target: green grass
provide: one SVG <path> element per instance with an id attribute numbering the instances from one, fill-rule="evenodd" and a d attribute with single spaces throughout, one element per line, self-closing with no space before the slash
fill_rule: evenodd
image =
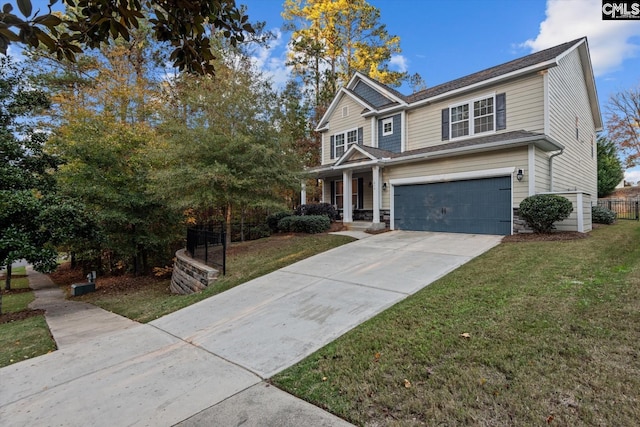
<path id="1" fill-rule="evenodd" d="M 17 362 L 44 354 L 56 349 L 55 343 L 51 337 L 44 316 L 40 315 L 8 323 L 0 324 L 0 367 L 4 367 Z"/>
<path id="2" fill-rule="evenodd" d="M 147 284 L 123 291 L 106 293 L 96 292 L 79 297 L 78 300 L 92 303 L 105 309 L 137 321 L 145 323 L 251 280 L 303 259 L 355 240 L 349 237 L 325 234 L 315 235 L 280 235 L 260 240 L 234 244 L 230 254 L 227 258 L 227 275 L 220 278 L 211 286 L 202 292 L 186 296 L 170 294 L 168 281 L 151 281 Z"/>
<path id="3" fill-rule="evenodd" d="M 640 224 L 629 221 L 594 230 L 590 238 L 571 241 L 506 243 L 500 245 L 357 328 L 272 379 L 274 384 L 357 425 L 492 425 L 637 425 L 640 411 Z"/>
<path id="4" fill-rule="evenodd" d="M 47 353 L 56 349 L 55 343 L 51 336 L 43 314 L 25 318 L 26 319 L 15 320 L 0 324 L 0 368 L 17 362 Z M 34 292 L 14 292 L 2 295 L 2 314 L 16 313 L 28 310 L 28 304 L 34 300 Z M 28 279 L 24 277 L 12 277 L 16 275 L 26 275 L 24 267 L 13 268 L 11 284 L 11 290 L 28 289 Z M 4 289 L 5 281 L 3 278 L 0 282 L 0 288 Z"/>

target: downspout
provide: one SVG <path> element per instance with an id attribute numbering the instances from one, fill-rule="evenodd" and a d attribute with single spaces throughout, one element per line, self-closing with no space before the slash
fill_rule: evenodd
<path id="1" fill-rule="evenodd" d="M 554 192 L 553 170 L 553 158 L 559 155 L 563 154 L 564 149 L 560 149 L 560 151 L 556 152 L 549 157 L 549 167 L 550 187 L 550 192 Z"/>

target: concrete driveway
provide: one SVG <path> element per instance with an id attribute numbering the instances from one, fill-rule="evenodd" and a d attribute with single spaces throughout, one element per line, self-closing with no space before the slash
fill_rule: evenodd
<path id="1" fill-rule="evenodd" d="M 259 278 L 147 324 L 132 327 L 93 339 L 76 343 L 51 354 L 0 369 L 0 419 L 8 425 L 173 425 L 182 421 L 184 425 L 301 425 L 349 425 L 342 421 L 273 387 L 269 387 L 261 381 L 287 368 L 361 323 L 498 244 L 502 236 L 393 231 L 374 236 L 331 250 Z"/>

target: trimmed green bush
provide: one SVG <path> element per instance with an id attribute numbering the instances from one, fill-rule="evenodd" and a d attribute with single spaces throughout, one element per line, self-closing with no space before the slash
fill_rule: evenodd
<path id="1" fill-rule="evenodd" d="M 249 233 L 251 240 L 253 240 L 268 237 L 272 234 L 270 227 L 266 224 L 260 224 L 250 228 Z"/>
<path id="2" fill-rule="evenodd" d="M 280 211 L 282 212 L 277 212 L 267 216 L 266 221 L 267 225 L 273 234 L 279 231 L 278 225 L 280 220 L 284 218 L 292 215 L 292 213 L 287 211 Z"/>
<path id="3" fill-rule="evenodd" d="M 295 215 L 303 216 L 314 215 L 324 215 L 328 217 L 332 222 L 340 218 L 339 213 L 334 206 L 328 203 L 320 203 L 316 204 L 307 204 L 298 206 L 295 211 Z"/>
<path id="4" fill-rule="evenodd" d="M 306 215 L 304 216 L 289 216 L 281 219 L 278 224 L 278 230 L 286 232 L 297 232 L 314 234 L 324 232 L 330 228 L 330 221 L 328 217 L 323 215 Z"/>
<path id="5" fill-rule="evenodd" d="M 592 222 L 594 223 L 607 224 L 611 224 L 615 221 L 616 217 L 616 213 L 609 209 L 603 207 L 597 206 L 592 206 Z"/>
<path id="6" fill-rule="evenodd" d="M 526 221 L 529 226 L 537 233 L 548 233 L 555 229 L 554 223 L 568 218 L 573 209 L 572 204 L 567 198 L 558 195 L 546 194 L 541 194 L 525 198 L 520 204 L 519 209 L 519 216 Z"/>

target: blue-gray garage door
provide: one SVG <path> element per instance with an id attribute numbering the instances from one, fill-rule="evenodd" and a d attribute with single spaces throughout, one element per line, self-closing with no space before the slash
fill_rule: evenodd
<path id="1" fill-rule="evenodd" d="M 394 228 L 398 230 L 409 230 L 507 235 L 511 233 L 511 176 L 426 184 L 404 185 L 394 187 Z"/>

